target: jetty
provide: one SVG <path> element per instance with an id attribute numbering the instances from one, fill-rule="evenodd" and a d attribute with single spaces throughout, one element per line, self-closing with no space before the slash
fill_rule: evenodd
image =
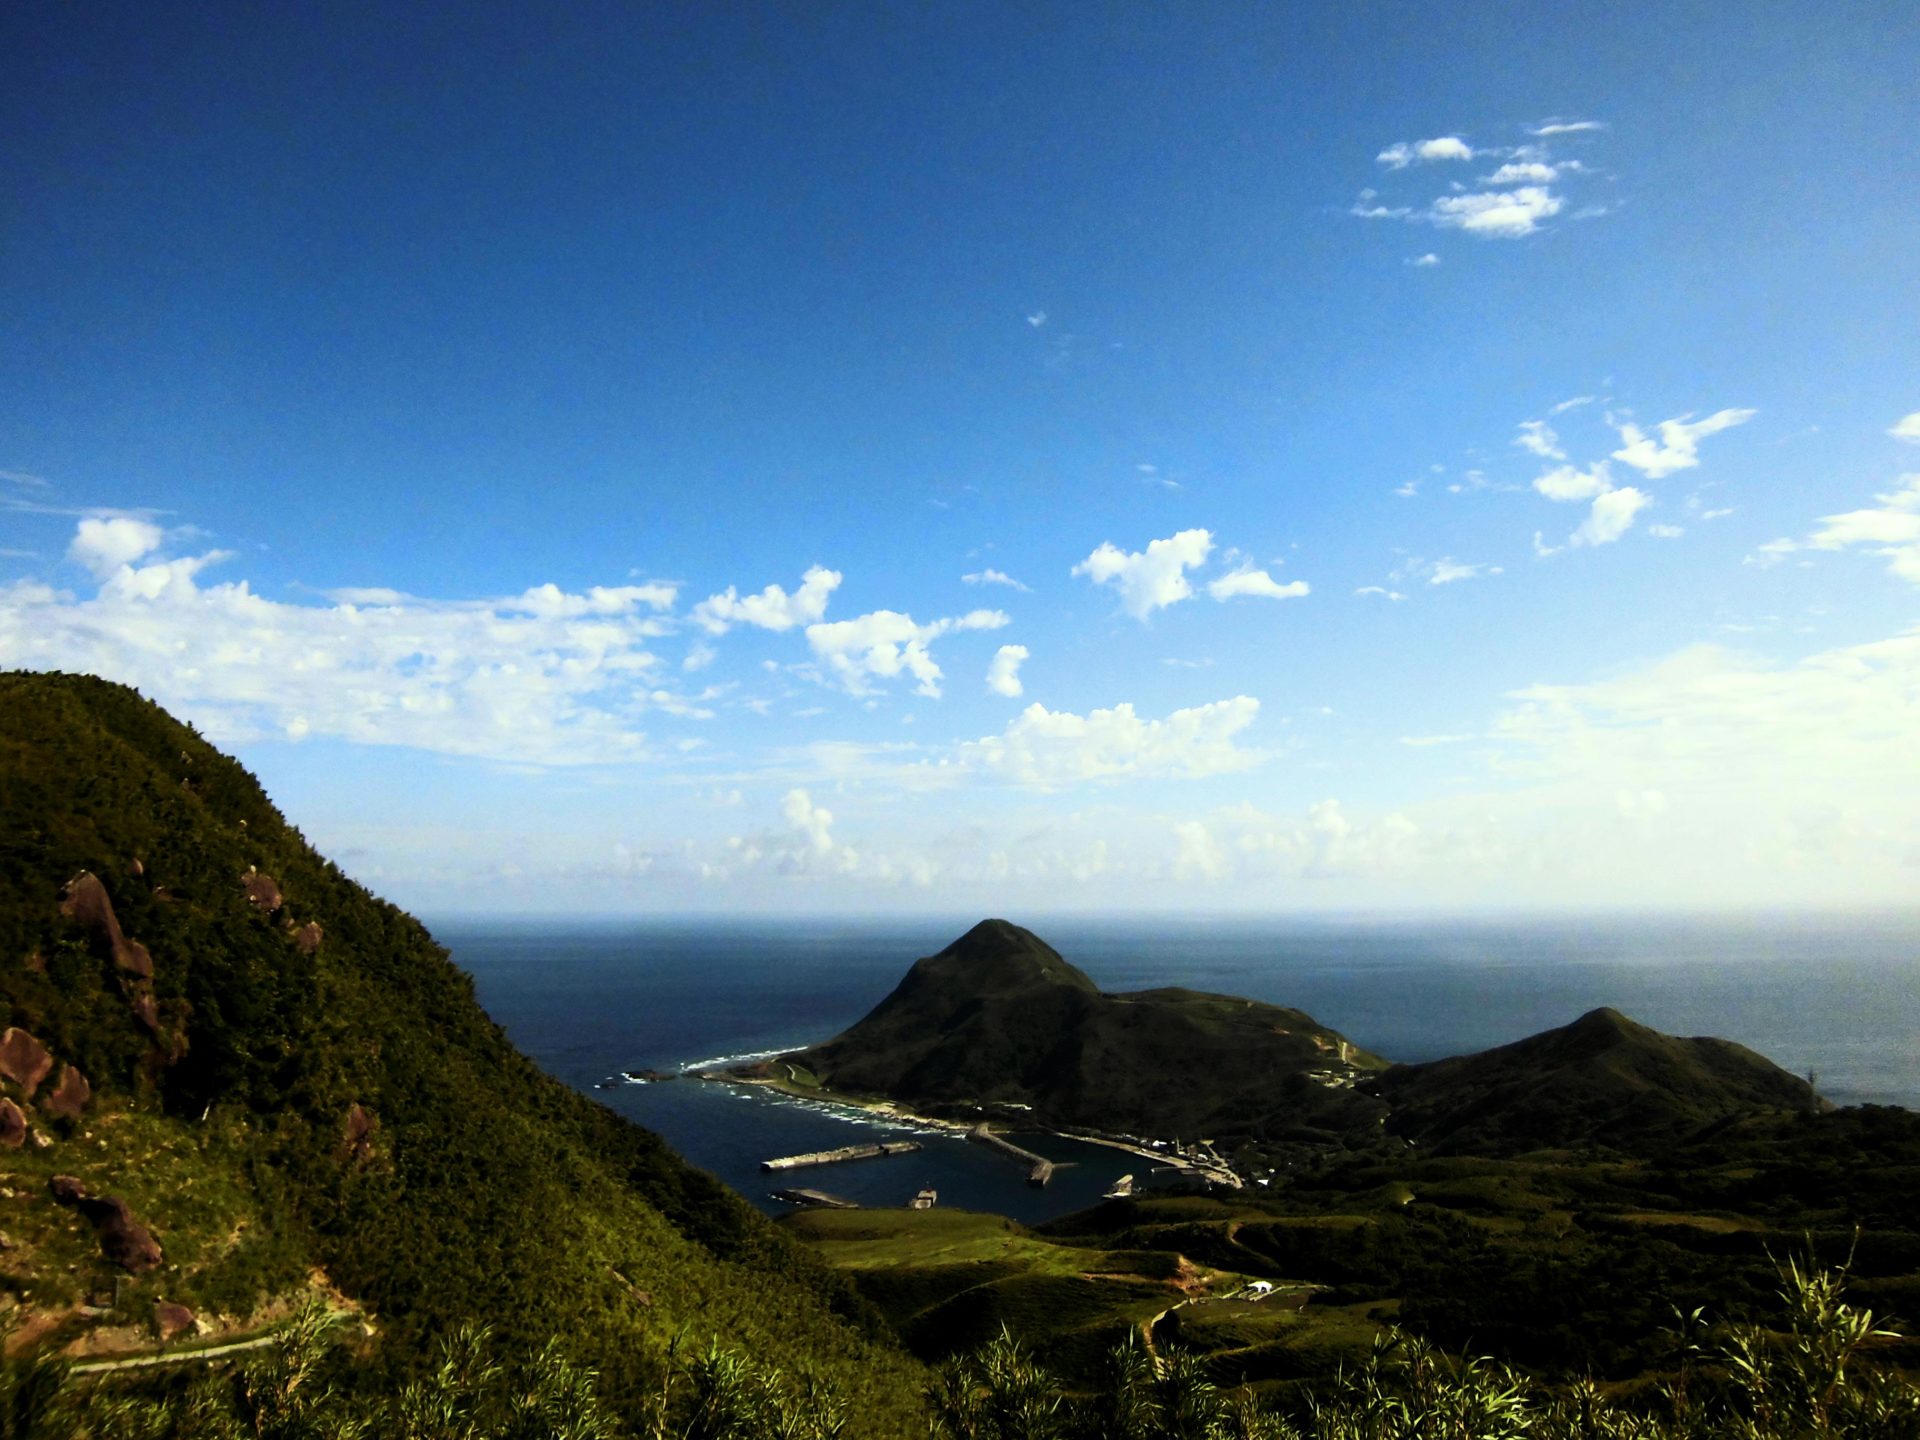
<path id="1" fill-rule="evenodd" d="M 806 1188 L 789 1188 L 773 1191 L 774 1198 L 803 1207 L 835 1209 L 859 1209 L 857 1202 L 816 1189 Z"/>
<path id="2" fill-rule="evenodd" d="M 974 1126 L 967 1134 L 968 1140 L 981 1144 L 1015 1161 L 1029 1166 L 1028 1184 L 1037 1188 L 1044 1187 L 1052 1178 L 1054 1164 L 1045 1158 L 1025 1150 L 991 1131 L 985 1124 Z"/>
<path id="3" fill-rule="evenodd" d="M 776 1172 L 803 1167 L 885 1157 L 916 1152 L 922 1148 L 917 1141 L 894 1141 L 883 1143 L 843 1147 L 838 1149 L 763 1160 L 761 1166 L 763 1172 Z"/>

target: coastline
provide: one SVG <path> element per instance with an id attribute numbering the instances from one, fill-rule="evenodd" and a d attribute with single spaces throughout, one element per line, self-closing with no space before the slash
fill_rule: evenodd
<path id="1" fill-rule="evenodd" d="M 801 1084 L 797 1080 L 711 1069 L 681 1071 L 680 1078 L 702 1082 L 762 1089 L 832 1109 L 842 1109 L 911 1126 L 964 1137 L 978 1124 L 922 1114 L 901 1102 L 881 1097 L 860 1096 Z M 1233 1188 L 1241 1188 L 1246 1182 L 1226 1164 L 1197 1161 L 1170 1149 L 1158 1150 L 1139 1140 L 1095 1131 L 1066 1130 L 1036 1122 L 1015 1133 L 1031 1133 L 1129 1153 L 1159 1166 Z"/>

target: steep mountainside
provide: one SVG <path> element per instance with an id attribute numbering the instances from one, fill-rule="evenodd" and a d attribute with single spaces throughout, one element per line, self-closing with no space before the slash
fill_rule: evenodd
<path id="1" fill-rule="evenodd" d="M 322 1281 L 365 1310 L 379 1335 L 375 1362 L 411 1370 L 430 1337 L 467 1318 L 491 1325 L 505 1343 L 537 1348 L 554 1335 L 600 1372 L 616 1401 L 653 1384 L 671 1338 L 739 1344 L 773 1363 L 829 1375 L 883 1434 L 917 1428 L 917 1373 L 874 1312 L 845 1284 L 716 1181 L 684 1165 L 655 1138 L 541 1074 L 479 1009 L 469 982 L 418 923 L 365 891 L 307 845 L 240 766 L 130 690 L 81 676 L 0 674 L 0 1229 L 0 1324 L 20 1343 L 125 1348 L 162 1322 L 241 1330 Z M 80 1308 L 104 1292 L 105 1314 Z"/>
<path id="2" fill-rule="evenodd" d="M 1808 1083 L 1738 1044 L 1715 1038 L 1680 1038 L 1662 1034 L 1605 1007 L 1584 1015 L 1570 1025 L 1481 1053 L 1392 1069 L 1367 1081 L 1367 1088 L 1390 1104 L 1389 1131 L 1435 1151 L 1498 1154 L 1589 1143 L 1644 1152 L 1729 1119 L 1772 1111 L 1805 1111 L 1820 1104 Z"/>
<path id="3" fill-rule="evenodd" d="M 1107 995 L 1033 933 L 1002 920 L 986 920 L 936 955 L 917 961 L 891 995 L 842 1036 L 787 1058 L 838 1090 L 885 1095 L 927 1108 L 989 1104 L 1030 1106 L 1038 1121 L 1165 1137 L 1274 1139 L 1309 1138 L 1376 1126 L 1384 1106 L 1351 1088 L 1354 1079 L 1384 1064 L 1302 1012 L 1238 998 L 1174 989 Z"/>

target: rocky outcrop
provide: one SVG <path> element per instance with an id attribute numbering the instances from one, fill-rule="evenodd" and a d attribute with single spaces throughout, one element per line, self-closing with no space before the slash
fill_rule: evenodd
<path id="1" fill-rule="evenodd" d="M 90 872 L 83 872 L 68 883 L 60 911 L 86 929 L 96 951 L 111 958 L 119 971 L 144 979 L 151 979 L 153 972 L 151 957 L 145 946 L 126 937 L 114 912 L 111 900 L 102 882 Z"/>
<path id="2" fill-rule="evenodd" d="M 196 1316 L 188 1306 L 162 1300 L 155 1303 L 153 1314 L 153 1328 L 158 1339 L 164 1343 L 196 1328 Z"/>
<path id="3" fill-rule="evenodd" d="M 0 1149 L 18 1149 L 26 1142 L 28 1126 L 24 1113 L 12 1100 L 0 1099 Z"/>
<path id="4" fill-rule="evenodd" d="M 48 1115 L 67 1120 L 77 1120 L 84 1112 L 91 1099 L 91 1086 L 85 1075 L 76 1067 L 62 1062 L 55 1086 L 39 1101 L 39 1108 Z"/>
<path id="5" fill-rule="evenodd" d="M 294 936 L 294 944 L 301 954 L 309 956 L 316 954 L 320 948 L 324 934 L 322 926 L 316 921 L 310 921 L 299 929 Z"/>
<path id="6" fill-rule="evenodd" d="M 343 1126 L 342 1140 L 339 1153 L 341 1159 L 356 1164 L 364 1164 L 373 1157 L 373 1137 L 378 1128 L 377 1117 L 356 1101 L 349 1107 Z"/>
<path id="7" fill-rule="evenodd" d="M 0 1036 L 0 1075 L 20 1086 L 29 1100 L 53 1067 L 55 1058 L 38 1039 L 24 1029 L 9 1027 Z"/>
<path id="8" fill-rule="evenodd" d="M 93 1195 L 79 1178 L 59 1174 L 49 1181 L 49 1193 L 56 1202 L 76 1209 L 93 1225 L 105 1260 L 131 1273 L 140 1274 L 156 1269 L 164 1260 L 164 1252 L 147 1228 L 138 1222 L 127 1203 L 118 1197 Z"/>
<path id="9" fill-rule="evenodd" d="M 283 896 L 276 882 L 268 874 L 250 869 L 241 879 L 248 901 L 258 910 L 270 914 L 280 909 L 283 903 Z"/>

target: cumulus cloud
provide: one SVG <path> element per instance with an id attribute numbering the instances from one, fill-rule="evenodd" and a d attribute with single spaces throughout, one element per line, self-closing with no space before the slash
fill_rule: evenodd
<path id="1" fill-rule="evenodd" d="M 1565 460 L 1566 455 L 1559 445 L 1558 436 L 1547 422 L 1540 420 L 1527 420 L 1520 423 L 1519 433 L 1511 443 L 1543 458 Z"/>
<path id="2" fill-rule="evenodd" d="M 996 585 L 1008 587 L 1023 592 L 1030 592 L 1030 587 L 1007 574 L 991 567 L 978 572 L 965 574 L 961 577 L 963 582 L 969 585 Z"/>
<path id="3" fill-rule="evenodd" d="M 1133 618 L 1144 620 L 1154 611 L 1192 597 L 1193 591 L 1184 571 L 1202 566 L 1213 550 L 1213 537 L 1207 529 L 1189 529 L 1150 543 L 1144 552 L 1125 552 L 1105 541 L 1087 559 L 1073 567 L 1071 574 L 1090 578 L 1096 585 L 1113 584 L 1120 594 L 1122 607 Z"/>
<path id="4" fill-rule="evenodd" d="M 693 708 L 653 679 L 659 663 L 646 644 L 665 629 L 656 612 L 673 602 L 671 586 L 598 587 L 578 594 L 543 585 L 506 599 L 432 601 L 377 589 L 319 604 L 287 604 L 256 594 L 245 581 L 205 585 L 200 573 L 224 558 L 218 551 L 166 560 L 153 557 L 160 540 L 143 523 L 90 517 L 77 529 L 71 553 L 102 579 L 86 599 L 36 583 L 0 588 L 0 666 L 88 672 L 134 685 L 227 745 L 276 737 L 326 737 L 531 764 L 562 765 L 633 760 L 649 753 L 640 718 L 649 712 Z"/>
<path id="5" fill-rule="evenodd" d="M 986 687 L 993 693 L 1014 699 L 1024 694 L 1024 687 L 1018 673 L 1020 665 L 1030 657 L 1030 651 L 1023 645 L 1004 645 L 999 648 L 989 666 L 986 678 Z"/>
<path id="6" fill-rule="evenodd" d="M 1408 264 L 1415 268 L 1429 268 L 1439 266 L 1441 262 L 1440 257 L 1435 253 L 1427 252 L 1408 260 Z"/>
<path id="7" fill-rule="evenodd" d="M 1920 444 L 1920 410 L 1906 415 L 1886 432 L 1894 438 L 1910 443 Z"/>
<path id="8" fill-rule="evenodd" d="M 1376 157 L 1377 163 L 1394 170 L 1403 169 L 1412 164 L 1423 162 L 1472 160 L 1475 152 L 1460 136 L 1444 136 L 1412 142 L 1398 142 L 1382 150 Z"/>
<path id="9" fill-rule="evenodd" d="M 821 620 L 833 591 L 843 582 L 842 573 L 816 565 L 805 571 L 799 589 L 790 595 L 779 584 L 770 584 L 759 593 L 740 597 L 734 586 L 701 602 L 692 610 L 692 619 L 714 635 L 725 634 L 734 624 L 744 624 L 780 633 Z"/>
<path id="10" fill-rule="evenodd" d="M 1718 411 L 1702 420 L 1690 423 L 1686 415 L 1657 424 L 1658 440 L 1648 435 L 1632 422 L 1616 424 L 1623 446 L 1612 457 L 1656 480 L 1681 470 L 1698 466 L 1698 443 L 1706 437 L 1744 423 L 1758 413 L 1755 409 L 1728 409 Z"/>
<path id="11" fill-rule="evenodd" d="M 919 624 L 905 613 L 881 610 L 844 621 L 809 624 L 805 633 L 811 652 L 829 676 L 853 695 L 870 694 L 872 679 L 890 680 L 906 673 L 916 679 L 915 693 L 932 698 L 940 697 L 942 672 L 927 650 L 933 641 L 951 632 L 996 629 L 1010 623 L 1009 616 L 998 610 L 975 610 L 963 616 Z"/>
<path id="12" fill-rule="evenodd" d="M 1294 581 L 1283 584 L 1274 580 L 1266 570 L 1247 567 L 1211 581 L 1207 586 L 1209 595 L 1217 601 L 1246 596 L 1279 599 L 1295 598 L 1311 593 L 1308 581 Z"/>
<path id="13" fill-rule="evenodd" d="M 1486 238 L 1519 238 L 1533 233 L 1542 222 L 1560 213 L 1564 206 L 1564 199 L 1542 186 L 1523 186 L 1509 190 L 1500 190 L 1443 196 L 1434 201 L 1426 215 L 1434 224 Z"/>
<path id="14" fill-rule="evenodd" d="M 84 566 L 98 579 L 105 580 L 122 567 L 159 549 L 166 537 L 162 528 L 144 519 L 121 515 L 82 518 L 67 551 L 68 558 Z"/>
<path id="15" fill-rule="evenodd" d="M 1070 784 L 1144 778 L 1197 778 L 1247 769 L 1262 757 L 1237 746 L 1235 740 L 1258 717 L 1259 701 L 1240 696 L 1174 712 L 1162 720 L 1143 719 L 1126 703 L 1081 715 L 1030 704 L 1002 733 L 960 746 L 959 762 L 990 777 L 1047 790 Z"/>
<path id="16" fill-rule="evenodd" d="M 1573 546 L 1596 546 L 1616 542 L 1631 528 L 1638 513 L 1651 502 L 1651 497 L 1632 487 L 1620 487 L 1596 496 L 1586 519 L 1568 539 Z"/>
<path id="17" fill-rule="evenodd" d="M 782 801 L 782 814 L 788 824 L 803 837 L 806 847 L 817 854 L 828 854 L 834 850 L 835 843 L 831 833 L 834 818 L 831 812 L 815 805 L 805 789 L 795 788 L 786 793 Z"/>
<path id="18" fill-rule="evenodd" d="M 1228 854 L 1201 820 L 1181 822 L 1174 827 L 1176 846 L 1174 873 L 1177 879 L 1215 881 L 1225 878 L 1229 870 Z"/>
<path id="19" fill-rule="evenodd" d="M 1558 180 L 1560 173 L 1560 166 L 1532 160 L 1506 162 L 1492 173 L 1482 177 L 1482 183 L 1498 186 L 1529 184 L 1546 185 Z"/>
<path id="20" fill-rule="evenodd" d="M 1549 499 L 1561 502 L 1573 502 L 1591 499 L 1613 489 L 1608 463 L 1603 460 L 1584 472 L 1571 465 L 1564 465 L 1535 479 L 1531 484 L 1537 492 Z"/>

